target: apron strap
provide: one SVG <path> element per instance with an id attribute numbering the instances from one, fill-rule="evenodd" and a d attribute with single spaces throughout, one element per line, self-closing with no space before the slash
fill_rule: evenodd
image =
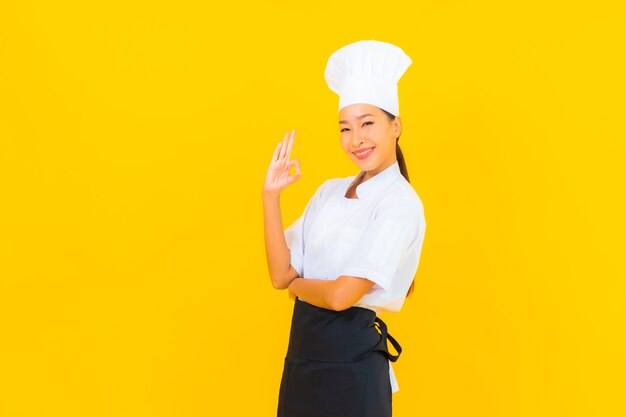
<path id="1" fill-rule="evenodd" d="M 381 332 L 381 340 L 379 344 L 375 346 L 372 350 L 379 350 L 385 353 L 388 358 L 391 362 L 396 362 L 400 355 L 402 351 L 401 345 L 397 341 L 392 335 L 388 333 L 386 324 L 383 320 L 376 316 L 374 324 L 378 324 L 380 328 Z M 387 339 L 391 341 L 392 344 L 398 353 L 397 355 L 392 355 L 389 351 L 387 347 Z"/>

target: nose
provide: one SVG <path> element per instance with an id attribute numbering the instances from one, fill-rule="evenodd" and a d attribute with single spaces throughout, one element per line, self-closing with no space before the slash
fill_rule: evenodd
<path id="1" fill-rule="evenodd" d="M 360 134 L 356 133 L 353 136 L 353 145 L 358 148 L 359 145 L 365 141 L 361 138 Z"/>

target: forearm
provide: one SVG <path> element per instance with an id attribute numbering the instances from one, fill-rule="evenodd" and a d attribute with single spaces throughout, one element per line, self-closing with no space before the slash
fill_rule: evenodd
<path id="1" fill-rule="evenodd" d="M 289 290 L 304 301 L 316 306 L 328 309 L 335 309 L 335 302 L 337 290 L 337 280 L 314 279 L 310 278 L 296 277 L 298 278 L 293 279 L 289 285 Z"/>
<path id="2" fill-rule="evenodd" d="M 274 288 L 286 288 L 288 284 L 288 274 L 291 258 L 284 234 L 280 205 L 280 194 L 273 194 L 263 192 L 262 195 L 264 218 L 264 232 L 267 263 L 271 281 Z"/>

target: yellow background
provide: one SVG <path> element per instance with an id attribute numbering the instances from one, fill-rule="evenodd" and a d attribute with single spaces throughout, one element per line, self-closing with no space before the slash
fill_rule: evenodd
<path id="1" fill-rule="evenodd" d="M 415 290 L 399 314 L 381 314 L 404 351 L 394 366 L 401 390 L 393 396 L 394 416 L 626 416 L 625 269 L 624 174 L 624 15 L 614 2 L 477 1 L 319 2 L 315 3 L 4 1 L 0 9 L 0 416 L 274 416 L 293 305 L 285 292 L 272 289 L 266 269 L 260 191 L 274 147 L 288 129 L 298 130 L 292 156 L 301 161 L 302 177 L 281 196 L 284 227 L 297 218 L 317 186 L 326 179 L 357 174 L 357 169 L 340 148 L 336 114 L 338 98 L 325 84 L 323 73 L 328 56 L 342 45 L 361 39 L 379 39 L 399 45 L 414 61 L 398 84 L 404 128 L 400 143 L 407 159 L 411 182 L 422 199 L 428 224 Z"/>

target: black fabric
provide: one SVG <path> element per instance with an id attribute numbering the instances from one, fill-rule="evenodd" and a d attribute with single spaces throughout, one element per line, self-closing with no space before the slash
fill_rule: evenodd
<path id="1" fill-rule="evenodd" d="M 287 353 L 285 358 L 279 393 L 277 417 L 392 417 L 392 396 L 389 369 L 389 360 L 395 362 L 401 354 L 401 345 L 388 333 L 386 324 L 370 309 L 354 306 L 342 311 L 338 311 L 317 307 L 296 297 L 293 312 Z M 387 339 L 391 342 L 398 353 L 392 356 L 387 347 Z"/>

